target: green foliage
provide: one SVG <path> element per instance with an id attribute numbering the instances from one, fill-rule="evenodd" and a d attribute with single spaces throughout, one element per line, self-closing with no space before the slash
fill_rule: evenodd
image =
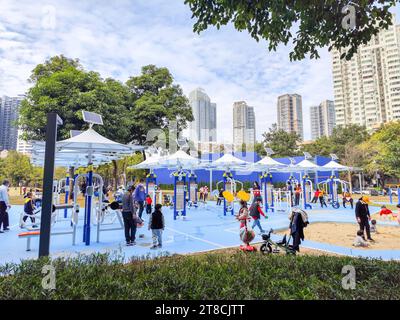
<path id="1" fill-rule="evenodd" d="M 388 176 L 394 176 L 400 179 L 400 122 L 393 122 L 382 126 L 379 130 L 372 135 L 369 140 L 364 143 L 361 147 L 364 153 L 364 164 L 367 171 L 371 173 L 378 171 L 383 175 Z"/>
<path id="2" fill-rule="evenodd" d="M 188 121 L 194 120 L 188 99 L 184 96 L 181 87 L 173 83 L 173 78 L 167 68 L 158 68 L 153 65 L 149 65 L 142 68 L 142 73 L 138 76 L 132 77 L 127 81 L 127 85 L 133 94 L 131 107 L 130 118 L 135 125 L 131 127 L 131 135 L 132 139 L 143 145 L 148 141 L 147 136 L 150 130 L 155 129 L 163 129 L 166 137 L 169 131 L 167 130 L 174 120 L 177 124 L 177 131 L 179 132 L 185 128 Z"/>
<path id="3" fill-rule="evenodd" d="M 368 139 L 369 135 L 365 127 L 353 124 L 344 127 L 342 126 L 335 127 L 331 136 L 329 137 L 324 136 L 318 139 L 313 143 L 302 146 L 301 151 L 306 151 L 313 155 L 329 156 L 331 154 L 336 154 L 340 160 L 341 163 L 351 166 L 362 166 L 362 155 L 361 150 L 359 147 L 362 143 Z"/>
<path id="4" fill-rule="evenodd" d="M 112 79 L 102 80 L 99 74 L 95 72 L 88 72 L 83 69 L 78 60 L 72 60 L 62 56 L 56 56 L 37 66 L 33 71 L 30 79 L 33 85 L 29 90 L 26 99 L 21 103 L 19 124 L 24 131 L 26 139 L 39 140 L 44 138 L 46 126 L 46 115 L 50 112 L 56 112 L 64 120 L 64 124 L 59 129 L 58 138 L 63 139 L 70 138 L 70 130 L 83 130 L 89 126 L 82 119 L 81 111 L 84 110 L 96 112 L 102 114 L 105 126 L 99 126 L 95 129 L 101 134 L 113 140 L 123 143 L 129 142 L 130 133 L 128 128 L 130 124 L 127 106 L 130 91 L 122 84 Z"/>
<path id="5" fill-rule="evenodd" d="M 185 4 L 189 6 L 196 21 L 194 25 L 194 31 L 199 33 L 206 30 L 211 26 L 220 27 L 231 23 L 239 31 L 247 31 L 256 41 L 267 40 L 269 51 L 276 50 L 279 45 L 292 43 L 294 47 L 290 55 L 290 60 L 300 60 L 309 55 L 313 58 L 319 58 L 318 49 L 327 45 L 330 51 L 334 48 L 343 50 L 342 57 L 350 59 L 360 45 L 368 42 L 373 35 L 377 34 L 380 28 L 386 28 L 393 23 L 391 14 L 389 10 L 396 5 L 396 0 L 360 0 L 356 2 L 356 29 L 347 29 L 342 27 L 342 22 L 346 15 L 342 13 L 342 9 L 350 2 L 346 0 L 336 0 L 322 1 L 318 0 L 304 1 L 263 0 L 256 1 L 240 0 L 185 0 Z M 298 30 L 294 33 L 295 27 Z M 346 52 L 343 48 L 348 48 Z"/>
<path id="6" fill-rule="evenodd" d="M 32 166 L 29 157 L 15 151 L 9 151 L 9 152 L 6 158 L 0 160 L 0 179 L 9 179 L 12 185 L 18 186 L 19 182 L 25 182 L 25 184 L 40 183 L 42 179 L 42 174 L 43 170 L 41 168 Z"/>
<path id="7" fill-rule="evenodd" d="M 60 300 L 81 299 L 122 300 L 139 299 L 177 300 L 188 299 L 200 300 L 305 299 L 346 299 L 350 300 L 359 299 L 395 300 L 400 298 L 398 287 L 400 279 L 400 264 L 395 261 L 389 262 L 341 257 L 317 256 L 284 256 L 280 255 L 264 256 L 258 253 L 252 254 L 237 253 L 233 254 L 211 254 L 205 255 L 161 257 L 151 260 L 134 258 L 130 264 L 124 264 L 120 256 L 109 256 L 100 254 L 50 261 L 48 259 L 23 261 L 19 264 L 11 264 L 0 267 L 0 300 L 29 299 L 49 299 Z M 50 263 L 56 268 L 56 289 L 52 291 L 44 291 L 41 285 L 43 277 L 42 267 Z M 346 290 L 342 288 L 342 267 L 351 264 L 357 271 L 355 290 Z"/>
<path id="8" fill-rule="evenodd" d="M 289 133 L 281 129 L 278 129 L 277 124 L 273 124 L 269 131 L 263 134 L 264 141 L 263 142 L 264 147 L 270 148 L 275 152 L 274 157 L 283 157 L 294 156 L 299 154 L 298 147 L 298 142 L 300 142 L 300 137 L 295 133 Z M 258 149 L 261 149 L 261 146 L 258 146 Z"/>

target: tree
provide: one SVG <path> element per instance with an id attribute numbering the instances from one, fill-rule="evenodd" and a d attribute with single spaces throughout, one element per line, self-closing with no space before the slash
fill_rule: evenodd
<path id="1" fill-rule="evenodd" d="M 264 142 L 263 140 L 264 147 L 270 148 L 275 152 L 274 156 L 279 157 L 286 157 L 291 156 L 298 155 L 298 143 L 300 140 L 300 136 L 295 133 L 289 133 L 281 129 L 278 129 L 277 124 L 273 124 L 269 131 L 263 134 Z"/>
<path id="2" fill-rule="evenodd" d="M 260 157 L 264 157 L 268 154 L 267 153 L 265 149 L 264 143 L 262 142 L 256 142 L 254 146 L 254 152 L 256 152 Z"/>
<path id="3" fill-rule="evenodd" d="M 128 142 L 130 136 L 128 110 L 127 106 L 129 94 L 128 90 L 123 84 L 111 79 L 103 81 L 98 73 L 84 71 L 78 60 L 69 59 L 63 56 L 57 56 L 49 59 L 43 64 L 39 64 L 32 72 L 30 81 L 33 85 L 28 91 L 26 99 L 21 103 L 19 125 L 23 130 L 25 134 L 24 138 L 28 140 L 44 140 L 46 127 L 46 115 L 50 112 L 56 112 L 64 121 L 64 125 L 59 127 L 58 139 L 66 139 L 70 137 L 70 130 L 81 130 L 87 128 L 88 124 L 83 121 L 81 111 L 85 110 L 99 113 L 103 115 L 104 126 L 96 127 L 96 131 L 113 140 L 123 143 Z"/>
<path id="4" fill-rule="evenodd" d="M 187 122 L 194 120 L 191 107 L 188 100 L 183 94 L 181 87 L 173 83 L 173 77 L 167 68 L 159 68 L 153 65 L 149 65 L 142 68 L 142 72 L 140 76 L 132 77 L 127 81 L 127 85 L 133 94 L 129 116 L 135 125 L 131 127 L 131 136 L 135 141 L 141 145 L 148 144 L 152 141 L 147 141 L 148 133 L 153 129 L 162 129 L 167 138 L 170 131 L 168 129 L 173 126 L 171 122 L 176 121 L 177 134 L 187 127 Z"/>
<path id="5" fill-rule="evenodd" d="M 34 177 L 34 173 L 33 167 L 30 162 L 30 158 L 27 156 L 22 154 L 15 151 L 9 151 L 9 152 L 6 158 L 2 160 L 2 174 L 5 178 L 10 180 L 12 185 L 17 186 L 20 182 L 29 183 Z"/>
<path id="6" fill-rule="evenodd" d="M 331 154 L 336 154 L 342 163 L 351 166 L 362 166 L 361 158 L 359 156 L 361 151 L 358 149 L 360 144 L 367 140 L 369 136 L 365 127 L 353 124 L 345 126 L 339 126 L 334 128 L 331 136 L 329 137 L 324 136 L 309 144 L 301 146 L 301 151 L 306 151 L 313 155 L 329 156 Z"/>
<path id="7" fill-rule="evenodd" d="M 246 0 L 185 0 L 185 4 L 189 6 L 192 12 L 192 18 L 196 19 L 194 26 L 194 32 L 200 33 L 212 26 L 219 28 L 230 23 L 239 31 L 247 31 L 256 41 L 267 40 L 269 51 L 274 50 L 281 44 L 287 45 L 291 39 L 295 49 L 290 54 L 290 60 L 302 60 L 310 53 L 311 58 L 319 58 L 318 48 L 328 46 L 329 50 L 347 48 L 349 49 L 341 55 L 349 60 L 360 45 L 368 42 L 372 36 L 377 34 L 380 28 L 387 28 L 393 23 L 391 14 L 389 10 L 396 5 L 396 0 L 360 0 L 351 6 L 355 9 L 355 28 L 349 27 L 343 27 L 343 23 L 352 18 L 351 13 L 345 10 L 350 1 L 346 0 L 322 0 L 299 1 L 267 0 L 250 1 Z M 298 30 L 293 35 L 293 28 L 298 26 Z"/>
<path id="8" fill-rule="evenodd" d="M 361 147 L 364 153 L 364 167 L 368 173 L 372 174 L 376 172 L 380 173 L 384 185 L 385 178 L 390 177 L 395 177 L 400 178 L 400 122 L 393 122 L 384 125 L 365 142 L 363 143 Z"/>

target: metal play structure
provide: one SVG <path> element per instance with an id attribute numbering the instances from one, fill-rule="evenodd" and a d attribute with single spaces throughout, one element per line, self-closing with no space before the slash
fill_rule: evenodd
<path id="1" fill-rule="evenodd" d="M 333 208 L 337 209 L 340 207 L 339 198 L 339 189 L 342 193 L 351 191 L 350 184 L 349 182 L 339 179 L 336 174 L 337 172 L 346 171 L 350 171 L 352 168 L 339 164 L 334 160 L 338 160 L 336 155 L 332 154 L 331 156 L 332 160 L 321 168 L 326 171 L 331 171 L 331 176 L 326 180 L 319 183 L 319 188 L 325 191 L 328 195 L 328 201 L 332 206 Z"/>
<path id="2" fill-rule="evenodd" d="M 217 183 L 217 188 L 221 184 L 223 184 L 223 191 L 229 191 L 232 195 L 236 195 L 237 192 L 243 189 L 243 183 L 234 179 L 232 171 L 237 170 L 246 170 L 250 163 L 249 163 L 234 156 L 230 153 L 226 153 L 220 158 L 207 165 L 207 167 L 211 169 L 215 169 L 224 170 L 223 180 Z M 234 216 L 234 210 L 235 200 L 229 202 L 224 196 L 224 204 L 223 208 L 225 217 L 229 213 Z M 238 185 L 242 186 L 240 190 L 237 187 Z"/>
<path id="3" fill-rule="evenodd" d="M 107 163 L 121 158 L 130 155 L 135 152 L 143 150 L 143 147 L 131 145 L 125 145 L 115 142 L 104 137 L 99 134 L 92 128 L 94 124 L 102 125 L 103 123 L 101 116 L 93 113 L 83 111 L 83 119 L 90 125 L 89 129 L 62 141 L 56 142 L 56 151 L 55 164 L 68 167 L 72 166 L 76 167 L 87 166 L 87 183 L 85 205 L 85 210 L 83 232 L 83 242 L 88 246 L 91 241 L 91 228 L 93 215 L 97 212 L 98 215 L 104 212 L 99 206 L 96 211 L 96 207 L 93 202 L 94 194 L 94 179 L 98 179 L 102 182 L 101 177 L 94 175 L 93 168 L 94 164 Z M 34 155 L 37 161 L 44 161 L 44 142 L 37 142 L 34 146 Z M 102 205 L 102 192 L 99 192 L 99 204 L 98 206 Z M 101 221 L 102 217 L 98 217 L 97 221 Z M 97 229 L 99 234 L 99 226 Z"/>
<path id="4" fill-rule="evenodd" d="M 174 182 L 173 210 L 174 214 L 174 221 L 179 217 L 186 218 L 187 210 L 188 177 L 189 175 L 188 170 L 198 167 L 200 163 L 199 159 L 192 157 L 182 150 L 178 150 L 177 152 L 171 155 L 166 156 L 159 160 L 158 164 L 158 168 L 165 168 L 172 169 L 171 177 L 173 178 Z"/>
<path id="5" fill-rule="evenodd" d="M 271 158 L 274 153 L 274 151 L 269 148 L 266 148 L 267 156 L 262 159 L 256 163 L 252 166 L 252 170 L 262 172 L 260 176 L 261 186 L 261 195 L 263 199 L 263 203 L 265 207 L 265 211 L 268 212 L 270 209 L 273 213 L 275 210 L 275 202 L 273 181 L 273 177 L 272 172 L 277 171 L 281 168 L 285 168 L 285 165 Z"/>

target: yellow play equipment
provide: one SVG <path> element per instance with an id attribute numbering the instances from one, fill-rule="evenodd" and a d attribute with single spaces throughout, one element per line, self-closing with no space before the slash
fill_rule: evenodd
<path id="1" fill-rule="evenodd" d="M 241 200 L 246 202 L 250 201 L 251 196 L 249 195 L 251 194 L 247 193 L 243 190 L 242 190 L 237 193 L 237 198 Z"/>
<path id="2" fill-rule="evenodd" d="M 230 203 L 234 201 L 235 199 L 234 195 L 229 191 L 224 191 L 223 193 L 223 197 L 227 200 L 226 201 Z"/>
<path id="3" fill-rule="evenodd" d="M 250 201 L 250 194 L 247 193 L 243 190 L 239 191 L 236 196 L 238 198 L 236 199 L 242 200 L 247 202 Z M 232 192 L 228 191 L 224 191 L 223 194 L 223 195 L 227 202 L 231 203 L 232 202 L 235 200 L 235 197 Z"/>

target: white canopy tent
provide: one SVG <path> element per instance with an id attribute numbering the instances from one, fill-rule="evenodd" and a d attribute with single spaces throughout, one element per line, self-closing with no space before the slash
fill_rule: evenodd
<path id="1" fill-rule="evenodd" d="M 281 169 L 285 168 L 287 165 L 284 164 L 275 160 L 269 156 L 264 157 L 264 158 L 250 166 L 252 170 L 267 171 Z"/>
<path id="2" fill-rule="evenodd" d="M 160 155 L 161 154 L 156 153 L 149 157 L 144 161 L 136 165 L 129 167 L 131 169 L 148 169 L 152 170 L 156 168 L 160 168 L 160 161 L 161 161 L 165 159 L 165 157 Z"/>
<path id="3" fill-rule="evenodd" d="M 225 154 L 220 158 L 210 163 L 205 165 L 205 167 L 212 169 L 223 169 L 227 171 L 234 170 L 246 170 L 250 163 L 240 159 L 236 157 L 229 153 L 228 153 L 226 154 Z"/>
<path id="4" fill-rule="evenodd" d="M 321 169 L 323 170 L 336 171 L 351 171 L 352 169 L 351 167 L 345 166 L 332 160 L 333 161 L 331 161 L 323 166 L 322 167 Z"/>
<path id="5" fill-rule="evenodd" d="M 180 150 L 175 153 L 161 158 L 158 162 L 157 168 L 181 169 L 193 169 L 197 168 L 200 164 L 200 160 L 191 156 L 182 150 Z"/>

